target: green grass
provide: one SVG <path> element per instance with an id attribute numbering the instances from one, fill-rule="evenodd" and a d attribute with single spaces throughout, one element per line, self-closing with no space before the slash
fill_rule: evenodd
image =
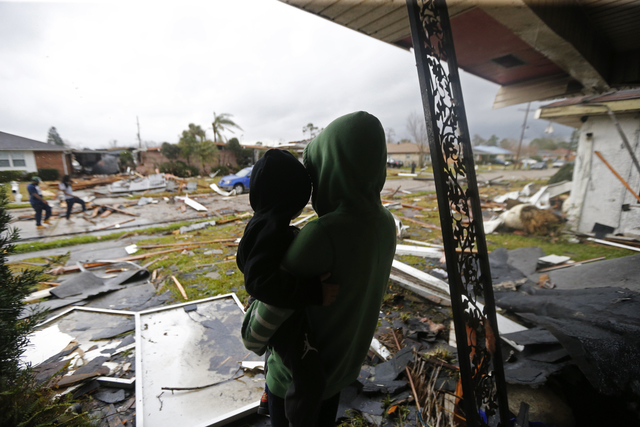
<path id="1" fill-rule="evenodd" d="M 526 247 L 539 246 L 547 256 L 551 254 L 570 256 L 572 260 L 579 261 L 604 256 L 608 259 L 616 258 L 634 254 L 634 252 L 629 250 L 601 245 L 589 242 L 574 243 L 570 243 L 562 238 L 523 236 L 512 234 L 493 234 L 486 236 L 488 250 L 492 251 L 498 248 L 503 247 L 510 250 L 522 247 Z"/>
<path id="2" fill-rule="evenodd" d="M 115 240 L 128 233 L 130 233 L 134 230 L 128 231 L 121 231 L 99 236 L 87 235 L 78 236 L 46 242 L 30 242 L 17 244 L 13 253 L 18 254 L 64 247 L 79 245 L 101 241 Z M 210 221 L 210 218 L 201 220 L 189 221 L 183 221 L 167 225 L 142 229 L 136 229 L 134 232 L 139 235 L 149 235 L 173 231 L 178 229 L 183 226 L 201 222 Z"/>
<path id="3" fill-rule="evenodd" d="M 31 208 L 31 205 L 28 203 L 23 203 L 19 204 L 11 204 L 5 205 L 4 209 L 18 209 Z"/>
<path id="4" fill-rule="evenodd" d="M 180 252 L 171 253 L 167 259 L 157 262 L 150 266 L 150 270 L 158 270 L 157 277 L 164 277 L 157 290 L 163 292 L 169 289 L 175 301 L 180 302 L 185 301 L 171 277 L 175 276 L 184 288 L 189 300 L 194 300 L 228 293 L 235 292 L 241 301 L 246 302 L 248 295 L 244 288 L 244 277 L 237 267 L 234 255 L 238 248 L 233 246 L 229 247 L 222 243 L 213 243 L 202 247 L 193 249 L 184 254 Z M 175 236 L 165 236 L 139 241 L 137 246 L 170 244 L 177 243 L 181 240 L 195 243 L 202 241 L 240 237 L 244 230 L 246 223 L 242 221 L 233 223 L 212 227 L 184 235 L 185 239 L 180 239 Z M 164 248 L 140 250 L 137 254 L 160 251 Z M 223 254 L 203 254 L 213 249 L 221 249 Z M 164 257 L 164 255 L 158 255 L 143 262 L 145 263 Z M 207 273 L 218 273 L 220 278 L 206 277 Z"/>

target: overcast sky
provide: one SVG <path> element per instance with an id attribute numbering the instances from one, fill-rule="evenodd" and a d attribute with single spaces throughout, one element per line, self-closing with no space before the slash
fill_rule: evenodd
<path id="1" fill-rule="evenodd" d="M 177 143 L 180 134 L 191 122 L 203 126 L 210 138 L 213 113 L 230 113 L 243 130 L 227 136 L 237 136 L 242 144 L 288 142 L 303 139 L 302 127 L 310 122 L 322 128 L 334 119 L 352 111 L 365 110 L 377 116 L 386 129 L 393 127 L 396 139 L 409 137 L 405 121 L 412 112 L 421 113 L 422 109 L 413 53 L 391 46 L 275 0 L 212 0 L 208 1 L 73 3 L 0 2 L 0 131 L 46 142 L 48 129 L 54 125 L 63 139 L 76 147 L 101 148 L 116 140 L 119 146 L 137 145 L 136 116 L 139 120 L 142 141 Z M 463 72 L 462 81 L 470 132 L 488 138 L 491 134 L 518 139 L 520 135 L 525 105 L 491 110 L 498 86 Z M 531 113 L 525 140 L 541 136 L 548 122 L 535 121 Z M 568 136 L 573 129 L 554 124 L 554 136 Z"/>

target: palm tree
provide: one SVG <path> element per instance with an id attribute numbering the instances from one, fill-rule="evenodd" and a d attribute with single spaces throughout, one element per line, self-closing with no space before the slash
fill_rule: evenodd
<path id="1" fill-rule="evenodd" d="M 234 132 L 229 127 L 234 127 L 242 131 L 242 128 L 229 118 L 233 116 L 226 113 L 222 113 L 217 116 L 215 112 L 213 113 L 214 119 L 212 124 L 214 139 L 214 143 L 217 143 L 219 138 L 221 140 L 226 139 L 222 134 L 223 131 L 228 131 L 232 133 Z"/>

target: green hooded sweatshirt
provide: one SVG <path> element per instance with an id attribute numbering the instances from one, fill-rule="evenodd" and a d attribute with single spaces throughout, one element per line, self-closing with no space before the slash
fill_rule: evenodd
<path id="1" fill-rule="evenodd" d="M 283 267 L 296 276 L 313 276 L 331 272 L 329 282 L 340 284 L 340 290 L 336 301 L 328 306 L 310 306 L 305 309 L 322 359 L 327 384 L 323 399 L 330 398 L 355 380 L 358 376 L 376 328 L 383 296 L 386 290 L 395 249 L 396 237 L 394 220 L 390 212 L 382 206 L 380 196 L 386 177 L 386 147 L 383 127 L 377 118 L 365 112 L 356 112 L 338 118 L 325 128 L 305 149 L 303 160 L 313 185 L 312 204 L 319 217 L 305 226 L 294 240 L 283 260 Z M 270 391 L 283 398 L 291 381 L 291 375 L 276 352 L 270 357 L 267 381 Z"/>

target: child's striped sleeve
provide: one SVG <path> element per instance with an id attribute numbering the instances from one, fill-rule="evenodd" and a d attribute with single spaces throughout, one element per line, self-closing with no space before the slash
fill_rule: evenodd
<path id="1" fill-rule="evenodd" d="M 259 355 L 264 354 L 269 340 L 286 319 L 291 316 L 294 310 L 278 308 L 256 300 L 251 305 L 245 314 L 242 326 L 242 337 L 244 346 L 249 350 Z"/>

